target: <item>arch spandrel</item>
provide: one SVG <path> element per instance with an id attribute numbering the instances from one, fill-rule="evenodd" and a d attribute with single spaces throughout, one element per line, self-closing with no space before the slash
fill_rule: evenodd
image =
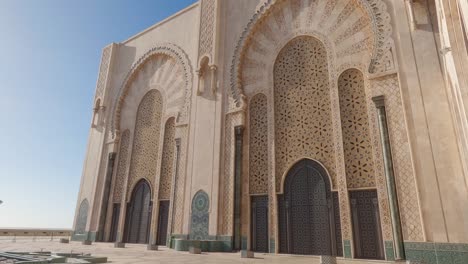
<path id="1" fill-rule="evenodd" d="M 300 0 L 295 1 L 287 0 L 265 0 L 257 9 L 256 13 L 246 27 L 236 48 L 231 70 L 231 95 L 238 108 L 245 103 L 241 96 L 247 95 L 248 86 L 266 87 L 262 84 L 268 81 L 265 71 L 261 71 L 262 65 L 268 65 L 277 54 L 278 46 L 284 44 L 286 39 L 300 35 L 321 35 L 327 37 L 325 42 L 327 50 L 331 52 L 337 61 L 337 68 L 343 63 L 362 64 L 366 65 L 368 73 L 375 73 L 387 71 L 389 63 L 385 60 L 392 59 L 388 54 L 392 43 L 390 17 L 386 10 L 386 5 L 380 0 L 337 0 L 333 1 L 323 0 L 314 1 Z M 332 72 L 332 76 L 337 75 Z"/>
<path id="2" fill-rule="evenodd" d="M 132 124 L 127 124 L 125 128 L 120 124 L 126 120 L 134 120 L 135 105 L 137 105 L 146 92 L 152 89 L 157 89 L 163 94 L 165 107 L 164 109 L 166 116 L 177 116 L 177 124 L 184 124 L 188 122 L 188 114 L 190 107 L 190 100 L 192 93 L 193 74 L 189 59 L 185 52 L 179 47 L 173 44 L 168 43 L 155 46 L 135 62 L 127 74 L 124 80 L 113 105 L 111 127 L 112 136 L 117 136 L 120 131 L 126 128 L 131 128 Z"/>

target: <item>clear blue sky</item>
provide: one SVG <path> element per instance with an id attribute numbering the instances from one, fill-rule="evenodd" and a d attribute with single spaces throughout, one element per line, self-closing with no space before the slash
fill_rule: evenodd
<path id="1" fill-rule="evenodd" d="M 74 213 L 78 193 L 90 122 L 93 98 L 102 48 L 112 42 L 122 41 L 195 2 L 194 0 L 82 0 L 77 1 L 51 0 L 1 0 L 0 5 L 0 161 L 0 200 L 5 201 L 0 207 L 0 227 L 27 227 L 72 228 Z"/>

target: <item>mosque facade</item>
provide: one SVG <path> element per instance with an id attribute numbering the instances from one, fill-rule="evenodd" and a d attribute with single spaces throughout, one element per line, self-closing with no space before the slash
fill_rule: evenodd
<path id="1" fill-rule="evenodd" d="M 429 263 L 468 263 L 468 2 L 460 0 L 200 0 L 194 4 L 125 41 L 108 45 L 103 50 L 92 113 L 88 143 L 74 225 L 73 240 L 112 242 L 118 247 L 130 243 L 147 244 L 150 250 L 156 245 L 183 250 L 195 245 L 206 251 L 228 252 L 242 250 L 280 254 L 335 256 L 342 259 L 411 260 Z"/>

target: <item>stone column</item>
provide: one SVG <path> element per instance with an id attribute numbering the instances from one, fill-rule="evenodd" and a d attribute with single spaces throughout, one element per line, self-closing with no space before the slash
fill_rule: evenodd
<path id="1" fill-rule="evenodd" d="M 241 249 L 241 192 L 241 188 L 242 156 L 243 136 L 244 126 L 236 126 L 235 129 L 235 153 L 234 176 L 234 221 L 234 249 Z"/>
<path id="2" fill-rule="evenodd" d="M 106 176 L 104 186 L 104 191 L 101 203 L 100 217 L 98 227 L 98 235 L 97 240 L 102 242 L 103 240 L 104 242 L 104 234 L 107 212 L 107 211 L 109 204 L 109 199 L 114 168 L 115 161 L 116 157 L 116 152 L 111 152 L 113 153 L 109 153 L 108 159 Z"/>
<path id="3" fill-rule="evenodd" d="M 393 236 L 395 247 L 395 260 L 404 260 L 405 256 L 403 240 L 397 194 L 393 167 L 393 163 L 387 121 L 384 95 L 381 96 L 373 97 L 372 99 L 378 111 L 378 122 L 380 133 L 381 142 L 384 162 L 384 166 L 387 189 L 392 225 Z"/>
<path id="4" fill-rule="evenodd" d="M 168 234 L 167 238 L 168 240 L 166 245 L 169 247 L 171 246 L 174 222 L 174 214 L 175 210 L 176 194 L 178 190 L 177 187 L 177 183 L 179 176 L 179 166 L 180 154 L 181 140 L 182 139 L 179 138 L 175 139 L 175 141 L 176 150 L 174 169 L 174 176 L 172 181 L 170 207 L 168 226 Z"/>

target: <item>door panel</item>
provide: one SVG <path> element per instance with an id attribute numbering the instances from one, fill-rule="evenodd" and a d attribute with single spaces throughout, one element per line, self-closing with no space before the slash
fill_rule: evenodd
<path id="1" fill-rule="evenodd" d="M 378 206 L 376 190 L 367 190 L 365 191 L 354 191 L 350 192 L 350 197 L 352 213 L 353 223 L 354 242 L 356 257 L 366 259 L 384 259 L 383 250 L 383 244 L 380 226 L 379 210 Z"/>
<path id="2" fill-rule="evenodd" d="M 251 208 L 252 212 L 251 213 L 252 221 L 251 219 L 252 233 L 252 250 L 256 252 L 268 252 L 268 196 L 252 196 L 251 203 Z"/>
<path id="3" fill-rule="evenodd" d="M 170 201 L 160 201 L 159 212 L 158 231 L 158 235 L 157 244 L 160 245 L 166 245 L 167 239 L 168 226 L 169 212 Z"/>

